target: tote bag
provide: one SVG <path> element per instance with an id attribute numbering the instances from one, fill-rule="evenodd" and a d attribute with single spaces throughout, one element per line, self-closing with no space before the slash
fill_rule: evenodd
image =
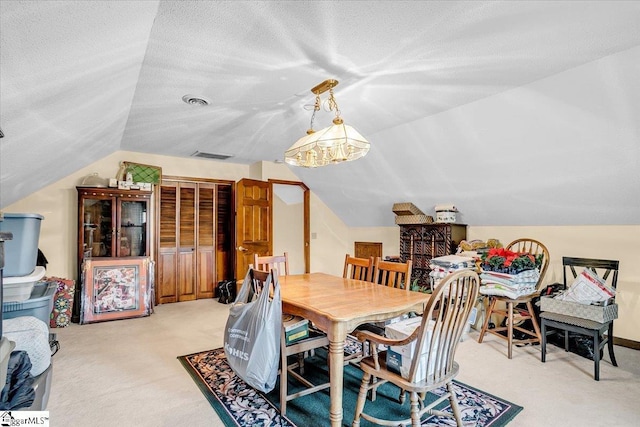
<path id="1" fill-rule="evenodd" d="M 224 333 L 224 350 L 228 363 L 234 372 L 248 384 L 259 391 L 268 392 L 274 388 L 277 379 L 280 354 L 280 345 L 282 322 L 282 312 L 280 290 L 277 278 L 269 274 L 263 289 L 256 296 L 249 269 L 235 302 L 231 306 Z M 270 297 L 271 285 L 273 285 L 273 293 Z"/>

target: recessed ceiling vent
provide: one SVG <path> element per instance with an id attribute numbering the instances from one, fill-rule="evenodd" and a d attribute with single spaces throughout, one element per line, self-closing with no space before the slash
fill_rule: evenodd
<path id="1" fill-rule="evenodd" d="M 182 97 L 182 100 L 186 103 L 191 105 L 195 105 L 204 106 L 211 104 L 210 103 L 207 99 L 193 95 L 191 95 L 187 94 Z"/>
<path id="2" fill-rule="evenodd" d="M 210 153 L 197 151 L 191 155 L 193 156 L 191 157 L 197 157 L 209 159 L 220 160 L 225 160 L 230 158 L 234 156 L 232 155 L 217 153 Z"/>

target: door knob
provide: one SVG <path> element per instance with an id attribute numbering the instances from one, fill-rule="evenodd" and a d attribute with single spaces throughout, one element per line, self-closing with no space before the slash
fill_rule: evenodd
<path id="1" fill-rule="evenodd" d="M 244 246 L 240 246 L 237 248 L 239 251 L 246 252 L 248 251 L 248 249 L 243 247 Z"/>

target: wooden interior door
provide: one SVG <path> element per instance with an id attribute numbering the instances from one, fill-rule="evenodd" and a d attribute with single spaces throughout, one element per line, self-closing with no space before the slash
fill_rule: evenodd
<path id="1" fill-rule="evenodd" d="M 157 279 L 155 284 L 156 304 L 171 303 L 177 301 L 177 278 L 178 256 L 177 252 L 178 224 L 177 218 L 178 212 L 177 206 L 178 196 L 178 184 L 165 182 L 159 187 L 158 212 L 158 231 Z"/>
<path id="2" fill-rule="evenodd" d="M 187 301 L 196 299 L 196 232 L 197 228 L 196 203 L 196 184 L 192 183 L 180 183 L 179 188 L 179 203 L 178 218 L 179 222 L 178 243 L 178 276 L 177 280 L 178 288 L 178 301 Z"/>
<path id="3" fill-rule="evenodd" d="M 216 277 L 216 216 L 217 212 L 216 205 L 216 184 L 198 183 L 197 211 L 197 246 L 196 250 L 197 264 L 198 265 L 196 278 L 197 282 L 196 295 L 196 299 L 211 298 L 214 296 Z"/>
<path id="4" fill-rule="evenodd" d="M 253 254 L 267 255 L 272 253 L 272 186 L 269 182 L 247 179 L 242 179 L 237 183 L 236 194 L 236 278 L 240 283 L 246 274 L 248 267 L 253 261 Z"/>

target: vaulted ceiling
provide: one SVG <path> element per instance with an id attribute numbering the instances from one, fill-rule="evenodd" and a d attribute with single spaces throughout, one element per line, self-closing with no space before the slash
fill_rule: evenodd
<path id="1" fill-rule="evenodd" d="M 1 1 L 0 6 L 0 127 L 5 135 L 0 141 L 0 207 L 5 207 L 27 195 L 120 149 L 189 158 L 195 151 L 231 155 L 227 162 L 282 161 L 284 151 L 309 128 L 312 87 L 330 77 L 340 81 L 334 92 L 344 119 L 371 142 L 371 152 L 359 161 L 312 169 L 291 168 L 349 226 L 393 225 L 393 202 L 412 202 L 429 214 L 437 204 L 456 204 L 465 224 L 490 225 L 640 224 L 640 1 L 294 1 Z M 316 117 L 316 129 L 329 125 L 334 114 L 321 110 Z M 200 106 L 182 102 L 185 94 L 206 99 L 210 105 Z"/>

